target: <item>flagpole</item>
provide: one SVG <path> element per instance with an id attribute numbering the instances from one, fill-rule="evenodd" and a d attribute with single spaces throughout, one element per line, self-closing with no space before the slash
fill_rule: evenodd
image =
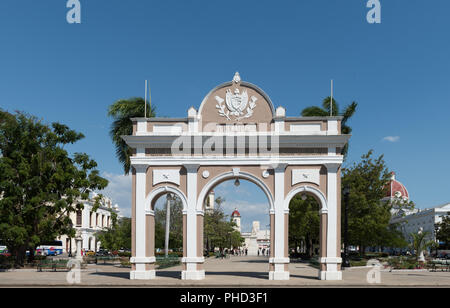
<path id="1" fill-rule="evenodd" d="M 145 112 L 144 117 L 147 118 L 147 92 L 148 82 L 149 81 L 145 80 L 145 102 L 144 111 L 145 109 L 144 114 Z"/>
<path id="2" fill-rule="evenodd" d="M 331 94 L 330 109 L 330 116 L 334 115 L 333 114 L 333 80 L 331 80 Z"/>

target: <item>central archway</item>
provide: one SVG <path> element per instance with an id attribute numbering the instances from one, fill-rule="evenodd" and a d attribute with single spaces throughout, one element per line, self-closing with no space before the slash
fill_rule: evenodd
<path id="1" fill-rule="evenodd" d="M 274 213 L 270 190 L 265 184 L 250 173 L 242 172 L 238 174 L 231 172 L 225 172 L 210 180 L 201 193 L 198 201 L 201 205 L 201 209 L 204 218 L 198 226 L 198 229 L 203 231 L 202 237 L 205 250 L 205 261 L 204 265 L 205 275 L 224 275 L 268 279 L 271 266 L 269 261 L 274 255 L 272 249 L 274 241 L 273 217 Z M 239 246 L 232 244 L 230 235 L 230 242 L 225 243 L 224 247 L 211 245 L 207 238 L 215 233 L 208 234 L 206 229 L 207 214 L 217 218 L 221 213 L 231 220 L 237 221 L 234 215 L 237 211 L 239 223 L 235 227 L 243 241 Z M 257 200 L 256 204 L 261 208 L 253 211 L 246 210 L 246 206 L 254 204 L 254 199 L 248 199 L 249 195 L 236 197 L 243 186 L 246 193 L 252 191 L 252 197 L 255 196 Z M 228 258 L 225 263 L 220 261 L 224 256 Z M 255 218 L 256 212 L 259 212 L 258 219 L 248 220 Z M 225 204 L 217 200 L 225 199 Z M 240 211 L 248 214 L 241 216 Z M 238 179 L 240 184 L 235 186 Z M 229 198 L 231 192 L 234 196 Z M 248 265 L 252 265 L 250 271 Z M 216 257 L 211 260 L 211 256 Z M 267 267 L 263 268 L 265 263 Z"/>

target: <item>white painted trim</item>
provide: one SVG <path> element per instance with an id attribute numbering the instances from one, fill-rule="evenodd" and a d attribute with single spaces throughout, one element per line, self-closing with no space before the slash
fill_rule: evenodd
<path id="1" fill-rule="evenodd" d="M 320 271 L 319 274 L 319 279 L 325 281 L 341 281 L 342 279 L 342 272 L 340 271 Z"/>
<path id="2" fill-rule="evenodd" d="M 155 257 L 133 257 L 131 258 L 130 259 L 130 263 L 135 264 L 149 264 L 157 262 Z"/>
<path id="3" fill-rule="evenodd" d="M 276 263 L 281 264 L 279 263 L 285 264 L 289 264 L 290 262 L 290 258 L 270 258 L 269 261 L 270 264 L 274 264 Z"/>
<path id="4" fill-rule="evenodd" d="M 203 257 L 184 257 L 186 258 L 182 258 L 182 263 L 203 263 L 205 262 L 205 258 Z"/>
<path id="5" fill-rule="evenodd" d="M 342 262 L 342 258 L 338 257 L 323 257 L 325 258 L 320 258 L 319 262 L 322 264 L 341 264 Z"/>
<path id="6" fill-rule="evenodd" d="M 197 165 L 185 165 L 187 172 L 186 180 L 187 184 L 187 211 L 186 242 L 187 240 L 186 247 L 186 257 L 189 259 L 198 258 L 197 253 L 197 228 L 198 230 L 197 221 L 197 213 L 196 209 L 197 199 L 197 181 L 198 179 L 197 174 L 199 166 Z M 187 263 L 187 270 L 190 271 L 190 265 L 191 263 Z"/>
<path id="7" fill-rule="evenodd" d="M 324 213 L 328 213 L 328 204 L 327 199 L 323 193 L 318 189 L 314 187 L 306 185 L 304 185 L 291 190 L 285 198 L 284 209 L 286 213 L 289 213 L 289 206 L 290 202 L 295 195 L 296 195 L 303 192 L 308 193 L 310 193 L 314 195 L 320 200 L 321 206 L 320 213 L 322 214 Z"/>
<path id="8" fill-rule="evenodd" d="M 286 165 L 285 164 L 281 164 L 274 168 L 275 184 L 275 194 L 274 198 L 275 212 L 274 218 L 275 224 L 273 229 L 275 233 L 274 240 L 274 260 L 284 260 L 285 256 L 285 238 L 287 235 L 285 231 L 285 215 L 284 211 L 285 183 L 285 177 Z M 278 263 L 275 263 L 275 272 L 279 271 L 277 268 Z"/>
<path id="9" fill-rule="evenodd" d="M 290 280 L 290 273 L 287 271 L 270 271 L 269 274 L 269 280 L 276 281 L 283 281 Z"/>
<path id="10" fill-rule="evenodd" d="M 328 120 L 328 135 L 339 135 L 338 128 L 338 121 L 336 120 Z"/>
<path id="11" fill-rule="evenodd" d="M 136 207 L 135 211 L 136 215 L 135 220 L 136 226 L 135 224 L 136 232 L 135 240 L 136 250 L 136 258 L 146 258 L 146 218 L 145 211 L 146 213 L 145 202 L 146 180 L 146 166 L 139 165 L 135 167 L 136 171 Z"/>
<path id="12" fill-rule="evenodd" d="M 183 206 L 183 211 L 187 210 L 187 199 L 183 192 L 177 188 L 176 188 L 172 186 L 163 186 L 165 187 L 160 187 L 151 191 L 149 195 L 146 197 L 145 202 L 145 209 L 146 213 L 153 214 L 154 217 L 154 212 L 151 208 L 151 204 L 152 204 L 154 198 L 158 195 L 164 193 L 172 193 L 176 195 L 181 199 Z"/>
<path id="13" fill-rule="evenodd" d="M 194 270 L 196 271 L 182 271 L 181 275 L 181 279 L 184 280 L 204 280 L 205 278 L 205 272 L 204 270 L 198 271 Z"/>
<path id="14" fill-rule="evenodd" d="M 235 179 L 236 177 L 233 171 L 230 171 L 217 176 L 211 180 L 202 188 L 201 192 L 197 201 L 197 211 L 203 211 L 203 203 L 206 197 L 207 193 L 217 185 L 217 184 L 229 179 Z M 273 198 L 268 187 L 257 177 L 252 174 L 245 172 L 240 172 L 238 178 L 248 180 L 252 182 L 262 189 L 266 196 L 268 200 L 270 207 L 270 211 L 274 210 Z"/>
<path id="15" fill-rule="evenodd" d="M 343 164 L 343 156 L 317 156 L 313 157 L 309 156 L 276 156 L 272 157 L 250 156 L 244 158 L 235 156 L 229 157 L 224 156 L 216 157 L 204 157 L 180 156 L 173 156 L 169 157 L 130 157 L 133 168 L 135 165 L 162 166 L 178 166 L 181 164 L 195 164 L 201 166 L 211 166 L 224 165 L 228 166 L 245 165 L 251 166 L 260 165 L 271 165 L 280 163 L 290 165 L 314 165 Z"/>
<path id="16" fill-rule="evenodd" d="M 334 164 L 326 165 L 327 169 L 327 192 L 328 208 L 327 231 L 327 258 L 338 258 L 337 253 L 338 248 L 337 245 L 337 228 L 338 224 L 337 201 L 337 171 L 340 165 Z M 327 265 L 327 270 L 329 270 L 328 267 Z"/>
<path id="17" fill-rule="evenodd" d="M 155 270 L 152 270 L 148 271 L 131 271 L 130 274 L 130 280 L 152 280 L 156 278 L 156 274 Z"/>

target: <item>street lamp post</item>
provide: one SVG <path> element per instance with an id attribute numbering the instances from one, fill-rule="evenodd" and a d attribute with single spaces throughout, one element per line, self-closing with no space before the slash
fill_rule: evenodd
<path id="1" fill-rule="evenodd" d="M 439 229 L 439 225 L 437 224 L 435 224 L 435 232 L 436 248 L 436 254 L 435 258 L 437 259 L 438 258 L 439 242 L 438 235 Z"/>
<path id="2" fill-rule="evenodd" d="M 350 264 L 348 252 L 348 210 L 349 200 L 350 188 L 345 186 L 343 191 L 344 197 L 344 206 L 345 210 L 344 217 L 344 254 L 343 267 L 350 267 Z"/>

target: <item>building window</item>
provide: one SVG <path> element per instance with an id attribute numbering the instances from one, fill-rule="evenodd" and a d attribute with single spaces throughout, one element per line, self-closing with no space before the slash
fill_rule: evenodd
<path id="1" fill-rule="evenodd" d="M 82 211 L 77 211 L 76 216 L 76 223 L 77 227 L 81 227 L 82 225 Z"/>
<path id="2" fill-rule="evenodd" d="M 92 224 L 93 214 L 94 213 L 90 212 L 90 219 L 89 217 L 90 228 L 92 228 Z"/>

